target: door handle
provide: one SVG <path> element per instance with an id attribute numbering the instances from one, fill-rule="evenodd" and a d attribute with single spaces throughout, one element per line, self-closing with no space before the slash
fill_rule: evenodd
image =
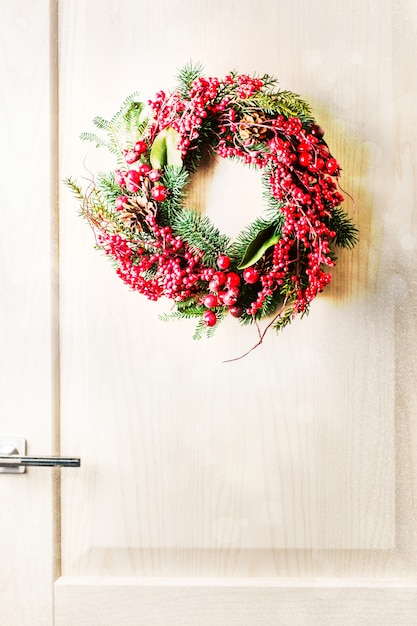
<path id="1" fill-rule="evenodd" d="M 26 456 L 26 439 L 17 437 L 0 437 L 0 473 L 24 473 L 27 466 L 50 467 L 80 467 L 80 459 L 71 457 L 47 456 Z"/>

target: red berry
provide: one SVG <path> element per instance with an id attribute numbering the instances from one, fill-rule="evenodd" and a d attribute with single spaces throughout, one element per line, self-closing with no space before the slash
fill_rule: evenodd
<path id="1" fill-rule="evenodd" d="M 332 158 L 331 158 L 327 160 L 326 166 L 327 172 L 332 175 L 337 173 L 339 169 L 339 165 L 336 159 Z"/>
<path id="2" fill-rule="evenodd" d="M 147 149 L 147 144 L 143 141 L 141 140 L 137 142 L 136 143 L 134 147 L 134 151 L 138 153 L 139 155 L 144 153 Z"/>
<path id="3" fill-rule="evenodd" d="M 125 183 L 125 177 L 120 170 L 116 170 L 115 175 L 115 180 L 118 185 L 123 186 Z"/>
<path id="4" fill-rule="evenodd" d="M 217 321 L 217 318 L 215 314 L 211 311 L 205 311 L 202 316 L 203 324 L 208 327 L 211 327 L 215 325 Z"/>
<path id="5" fill-rule="evenodd" d="M 243 272 L 243 277 L 245 282 L 249 284 L 253 284 L 257 282 L 259 278 L 259 273 L 252 267 L 248 267 L 250 268 L 246 268 Z"/>
<path id="6" fill-rule="evenodd" d="M 219 290 L 217 294 L 219 303 L 224 304 L 224 299 L 227 293 L 225 290 Z"/>
<path id="7" fill-rule="evenodd" d="M 243 307 L 236 305 L 229 307 L 229 311 L 232 316 L 238 318 L 242 316 L 244 312 L 244 311 Z"/>
<path id="8" fill-rule="evenodd" d="M 299 143 L 298 150 L 298 151 L 302 152 L 304 151 L 308 152 L 312 150 L 312 146 L 308 143 L 303 141 Z"/>
<path id="9" fill-rule="evenodd" d="M 152 197 L 158 202 L 161 202 L 165 200 L 168 194 L 168 190 L 162 185 L 159 185 L 152 188 L 151 193 Z"/>
<path id="10" fill-rule="evenodd" d="M 217 264 L 220 269 L 223 270 L 228 269 L 230 265 L 230 258 L 226 255 L 220 255 L 217 260 Z"/>
<path id="11" fill-rule="evenodd" d="M 140 173 L 136 170 L 129 170 L 126 174 L 125 180 L 126 188 L 133 193 L 138 191 L 139 189 Z"/>
<path id="12" fill-rule="evenodd" d="M 124 157 L 126 162 L 129 164 L 131 164 L 137 161 L 140 157 L 140 155 L 134 150 L 126 150 L 125 153 Z"/>
<path id="13" fill-rule="evenodd" d="M 232 288 L 227 291 L 223 297 L 223 303 L 227 306 L 231 306 L 235 304 L 240 294 L 239 290 L 236 288 Z"/>
<path id="14" fill-rule="evenodd" d="M 307 167 L 311 162 L 313 157 L 312 156 L 311 152 L 301 152 L 301 153 L 298 160 L 299 160 L 299 162 L 302 166 Z"/>
<path id="15" fill-rule="evenodd" d="M 319 138 L 323 137 L 324 133 L 324 131 L 319 125 L 315 124 L 313 124 L 310 129 L 310 133 L 314 136 L 318 137 Z"/>
<path id="16" fill-rule="evenodd" d="M 122 210 L 127 203 L 128 203 L 128 199 L 127 196 L 121 196 L 117 198 L 115 202 L 115 207 L 118 211 Z"/>
<path id="17" fill-rule="evenodd" d="M 222 271 L 217 271 L 219 272 L 215 272 L 212 277 L 212 281 L 216 281 L 218 285 L 223 285 L 226 281 L 226 273 Z"/>
<path id="18" fill-rule="evenodd" d="M 237 297 L 240 295 L 240 291 L 238 287 L 231 287 L 230 289 L 229 287 L 228 293 Z"/>
<path id="19" fill-rule="evenodd" d="M 309 171 L 314 172 L 321 171 L 324 167 L 324 160 L 318 157 L 313 161 L 308 165 L 308 167 Z"/>
<path id="20" fill-rule="evenodd" d="M 226 283 L 227 287 L 231 288 L 232 287 L 236 287 L 240 284 L 241 280 L 239 275 L 233 272 L 228 272 L 226 278 Z"/>
<path id="21" fill-rule="evenodd" d="M 141 163 L 138 168 L 140 175 L 145 176 L 150 172 L 152 168 L 151 167 L 149 164 L 145 163 Z"/>
<path id="22" fill-rule="evenodd" d="M 161 177 L 161 171 L 157 169 L 151 169 L 148 174 L 148 178 L 153 182 L 157 182 Z"/>
<path id="23" fill-rule="evenodd" d="M 212 294 L 207 294 L 209 295 L 206 295 L 203 301 L 204 305 L 209 308 L 213 308 L 217 306 L 218 304 L 218 299 L 216 295 Z"/>

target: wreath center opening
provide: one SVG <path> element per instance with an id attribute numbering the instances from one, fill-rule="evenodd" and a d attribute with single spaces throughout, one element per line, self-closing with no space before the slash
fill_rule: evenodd
<path id="1" fill-rule="evenodd" d="M 214 155 L 205 157 L 192 177 L 186 189 L 185 200 L 185 205 L 208 217 L 221 232 L 225 234 L 233 240 L 248 224 L 253 222 L 263 209 L 261 174 L 240 162 Z"/>

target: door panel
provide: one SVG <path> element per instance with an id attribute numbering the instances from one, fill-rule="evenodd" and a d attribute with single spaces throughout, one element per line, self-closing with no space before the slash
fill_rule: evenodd
<path id="1" fill-rule="evenodd" d="M 310 589 L 307 581 L 293 589 L 285 577 L 340 577 L 353 583 L 360 576 L 375 581 L 362 586 L 353 607 L 347 600 L 358 591 L 312 583 L 310 612 L 323 597 L 330 615 L 335 597 L 339 599 L 347 623 L 351 610 L 363 611 L 366 624 L 377 610 L 379 622 L 391 611 L 404 610 L 404 624 L 410 619 L 408 600 L 400 610 L 397 600 L 410 592 L 399 583 L 385 589 L 378 580 L 414 576 L 413 503 L 415 448 L 407 444 L 413 436 L 415 356 L 412 352 L 416 311 L 414 294 L 415 214 L 412 209 L 413 159 L 407 145 L 410 127 L 399 112 L 411 95 L 406 79 L 408 42 L 400 38 L 405 18 L 390 5 L 358 2 L 355 8 L 327 3 L 241 2 L 156 2 L 150 7 L 128 1 L 108 3 L 98 17 L 95 2 L 61 3 L 61 178 L 71 172 L 88 178 L 96 166 L 96 151 L 75 141 L 78 132 L 89 129 L 94 115 L 110 116 L 124 96 L 139 88 L 145 98 L 173 85 L 176 70 L 190 58 L 201 61 L 212 75 L 224 74 L 232 68 L 278 74 L 282 85 L 303 94 L 310 102 L 345 170 L 342 182 L 356 200 L 349 208 L 360 228 L 361 242 L 353 254 L 341 254 L 331 287 L 314 303 L 310 315 L 238 362 L 222 363 L 256 343 L 255 334 L 227 320 L 212 341 L 192 342 L 192 324 L 164 325 L 156 318 L 168 305 L 152 304 L 127 291 L 100 256 L 92 250 L 91 235 L 76 215 L 72 200 L 63 194 L 61 223 L 62 439 L 68 450 L 77 448 L 84 461 L 81 473 L 63 475 L 62 576 L 56 588 L 57 626 L 69 623 L 64 616 L 72 597 L 91 618 L 101 601 L 113 606 L 110 597 L 128 597 L 126 624 L 134 623 L 135 609 L 158 594 L 175 624 L 189 610 L 191 623 L 221 623 L 228 596 L 250 612 L 251 598 L 241 604 L 241 584 L 262 596 L 256 577 L 273 577 L 267 588 L 262 624 L 278 615 L 284 620 L 295 599 Z M 248 223 L 255 213 L 247 194 L 261 193 L 255 176 L 247 180 L 245 169 L 218 163 L 194 178 L 189 198 L 229 230 L 235 218 Z M 212 577 L 206 592 L 219 598 L 218 621 L 210 622 L 197 599 L 203 577 Z M 169 623 L 163 608 L 149 609 L 149 624 Z M 185 603 L 172 613 L 170 601 L 179 594 L 177 576 Z M 156 33 L 164 33 L 164 45 L 155 45 Z M 218 207 L 227 207 L 231 214 L 222 218 Z M 93 578 L 82 591 L 86 575 Z M 413 10 L 403 2 L 404 15 Z M 162 577 L 161 586 L 150 577 Z M 264 41 L 261 47 L 246 43 Z"/>
<path id="2" fill-rule="evenodd" d="M 392 255 L 380 253 L 392 239 L 381 218 L 393 199 L 380 197 L 379 187 L 390 186 L 393 148 L 398 138 L 391 131 L 393 116 L 393 88 L 385 78 L 392 75 L 393 51 L 390 40 L 393 24 L 388 2 L 383 16 L 369 2 L 356 13 L 341 7 L 328 18 L 332 33 L 320 46 L 315 33 L 321 26 L 326 2 L 306 5 L 260 2 L 254 12 L 251 3 L 228 3 L 226 14 L 235 15 L 234 29 L 225 40 L 217 30 L 221 8 L 212 3 L 155 3 L 142 26 L 143 6 L 139 3 L 109 3 L 107 12 L 97 18 L 93 3 L 74 3 L 61 8 L 61 150 L 62 173 L 86 170 L 94 168 L 95 151 L 74 141 L 78 130 L 88 128 L 94 114 L 111 115 L 122 95 L 140 87 L 145 98 L 161 87 L 172 86 L 174 73 L 190 55 L 202 61 L 212 73 L 222 74 L 233 68 L 277 74 L 284 85 L 316 100 L 316 113 L 329 129 L 329 139 L 347 170 L 343 181 L 358 203 L 351 209 L 361 229 L 361 243 L 353 255 L 343 255 L 330 290 L 315 303 L 311 315 L 277 338 L 271 336 L 260 349 L 241 361 L 225 364 L 221 360 L 241 354 L 256 341 L 256 335 L 228 320 L 212 342 L 192 342 L 192 325 L 162 325 L 156 317 L 167 305 L 153 305 L 126 291 L 103 260 L 92 252 L 88 232 L 76 217 L 68 198 L 63 197 L 62 268 L 63 439 L 69 447 L 81 444 L 84 473 L 64 477 L 63 562 L 66 575 L 100 575 L 104 571 L 140 575 L 201 574 L 247 576 L 254 568 L 258 574 L 306 575 L 318 569 L 307 557 L 274 558 L 276 550 L 389 550 L 395 547 L 395 373 L 395 302 L 389 297 Z M 246 171 L 220 164 L 194 179 L 193 199 L 213 215 L 221 205 L 248 222 L 254 213 L 242 185 Z M 241 40 L 250 28 L 251 38 L 269 42 L 260 50 L 246 49 Z M 145 62 L 156 31 L 164 32 L 164 44 Z M 370 42 L 368 24 L 378 19 L 379 28 Z M 225 200 L 225 180 L 234 195 Z M 100 38 L 108 35 L 108 46 L 99 48 Z M 180 34 L 185 27 L 190 33 L 191 41 Z M 130 53 L 122 54 L 128 40 Z M 172 51 L 168 63 L 164 49 Z"/>

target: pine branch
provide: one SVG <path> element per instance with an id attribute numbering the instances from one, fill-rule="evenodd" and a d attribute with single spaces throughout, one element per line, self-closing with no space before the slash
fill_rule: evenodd
<path id="1" fill-rule="evenodd" d="M 252 97 L 247 99 L 239 105 L 243 108 L 256 108 L 261 109 L 266 115 L 282 115 L 285 117 L 298 117 L 303 124 L 311 124 L 314 120 L 311 111 L 310 106 L 296 94 L 290 91 L 280 91 L 273 93 L 257 92 Z"/>
<path id="2" fill-rule="evenodd" d="M 84 218 L 94 227 L 98 226 L 102 229 L 122 232 L 130 238 L 132 238 L 132 234 L 118 218 L 117 214 L 108 208 L 109 202 L 104 189 L 100 189 L 98 186 L 94 186 L 88 194 L 84 192 L 79 184 L 71 178 L 67 178 L 64 183 L 71 191 L 80 203 L 80 215 Z"/>
<path id="3" fill-rule="evenodd" d="M 165 313 L 158 316 L 160 320 L 165 322 L 177 319 L 183 319 L 200 318 L 202 314 L 203 310 L 201 307 L 194 306 L 196 307 L 190 307 L 186 309 L 182 310 L 177 310 L 170 313 Z"/>
<path id="4" fill-rule="evenodd" d="M 66 186 L 68 187 L 75 197 L 75 198 L 81 202 L 84 201 L 84 194 L 80 185 L 72 177 L 68 177 L 63 181 Z"/>
<path id="5" fill-rule="evenodd" d="M 120 165 L 124 164 L 124 156 L 123 147 L 129 143 L 132 145 L 146 130 L 148 123 L 148 118 L 146 114 L 144 103 L 138 101 L 139 92 L 135 92 L 125 99 L 120 108 L 110 120 L 97 115 L 93 120 L 93 124 L 100 130 L 106 133 L 108 139 L 105 140 L 95 133 L 87 132 L 81 133 L 80 138 L 83 140 L 95 143 L 97 148 L 104 147 L 116 156 L 117 162 Z"/>
<path id="6" fill-rule="evenodd" d="M 268 93 L 272 93 L 276 90 L 279 83 L 278 79 L 273 75 L 265 74 L 259 78 L 263 81 L 263 85 L 262 90 Z"/>
<path id="7" fill-rule="evenodd" d="M 112 148 L 112 147 L 110 143 L 104 140 L 97 135 L 97 134 L 89 132 L 84 132 L 79 135 L 79 136 L 82 141 L 88 141 L 92 143 L 95 143 L 96 148 L 104 147 L 110 150 L 111 152 Z"/>
<path id="8" fill-rule="evenodd" d="M 100 173 L 97 178 L 97 186 L 100 191 L 103 195 L 105 199 L 108 204 L 113 205 L 118 197 L 122 195 L 123 191 L 120 186 L 115 180 L 115 176 L 114 172 L 107 173 L 109 174 Z"/>
<path id="9" fill-rule="evenodd" d="M 140 97 L 140 93 L 136 91 L 128 96 L 123 102 L 117 112 L 116 112 L 108 123 L 109 127 L 116 128 L 122 119 L 123 120 L 126 113 L 132 104 L 139 101 L 136 99 Z"/>
<path id="10" fill-rule="evenodd" d="M 185 195 L 185 187 L 189 178 L 189 174 L 185 168 L 179 168 L 171 165 L 169 166 L 165 166 L 163 176 L 160 182 L 171 191 L 167 199 L 159 206 L 158 219 L 162 225 L 166 225 L 171 224 L 176 214 L 182 209 L 183 202 Z"/>
<path id="11" fill-rule="evenodd" d="M 173 231 L 177 234 L 194 250 L 198 250 L 203 252 L 203 261 L 208 265 L 215 265 L 219 254 L 225 253 L 230 243 L 229 238 L 225 235 L 221 234 L 211 221 L 208 216 L 203 216 L 195 211 L 183 208 L 175 217 L 173 223 Z"/>
<path id="12" fill-rule="evenodd" d="M 293 307 L 287 307 L 283 312 L 277 319 L 275 323 L 271 326 L 276 330 L 277 333 L 281 331 L 285 327 L 289 325 L 292 321 L 294 317 Z M 308 308 L 307 306 L 303 314 L 308 314 Z"/>
<path id="13" fill-rule="evenodd" d="M 127 140 L 130 136 L 132 145 L 144 134 L 148 126 L 150 111 L 148 114 L 144 102 L 132 101 L 122 116 L 124 124 L 124 129 Z"/>
<path id="14" fill-rule="evenodd" d="M 354 247 L 358 241 L 358 230 L 351 218 L 347 216 L 347 215 L 341 207 L 337 207 L 332 210 L 332 213 L 327 225 L 332 230 L 336 232 L 336 237 L 334 238 L 334 242 L 337 246 L 350 249 Z"/>
<path id="15" fill-rule="evenodd" d="M 110 130 L 111 125 L 109 121 L 100 116 L 96 116 L 93 120 L 93 124 L 98 128 L 107 132 Z"/>
<path id="16" fill-rule="evenodd" d="M 177 76 L 177 89 L 181 97 L 184 98 L 186 97 L 193 81 L 201 75 L 203 71 L 203 66 L 199 63 L 194 63 L 190 61 L 180 70 Z"/>

